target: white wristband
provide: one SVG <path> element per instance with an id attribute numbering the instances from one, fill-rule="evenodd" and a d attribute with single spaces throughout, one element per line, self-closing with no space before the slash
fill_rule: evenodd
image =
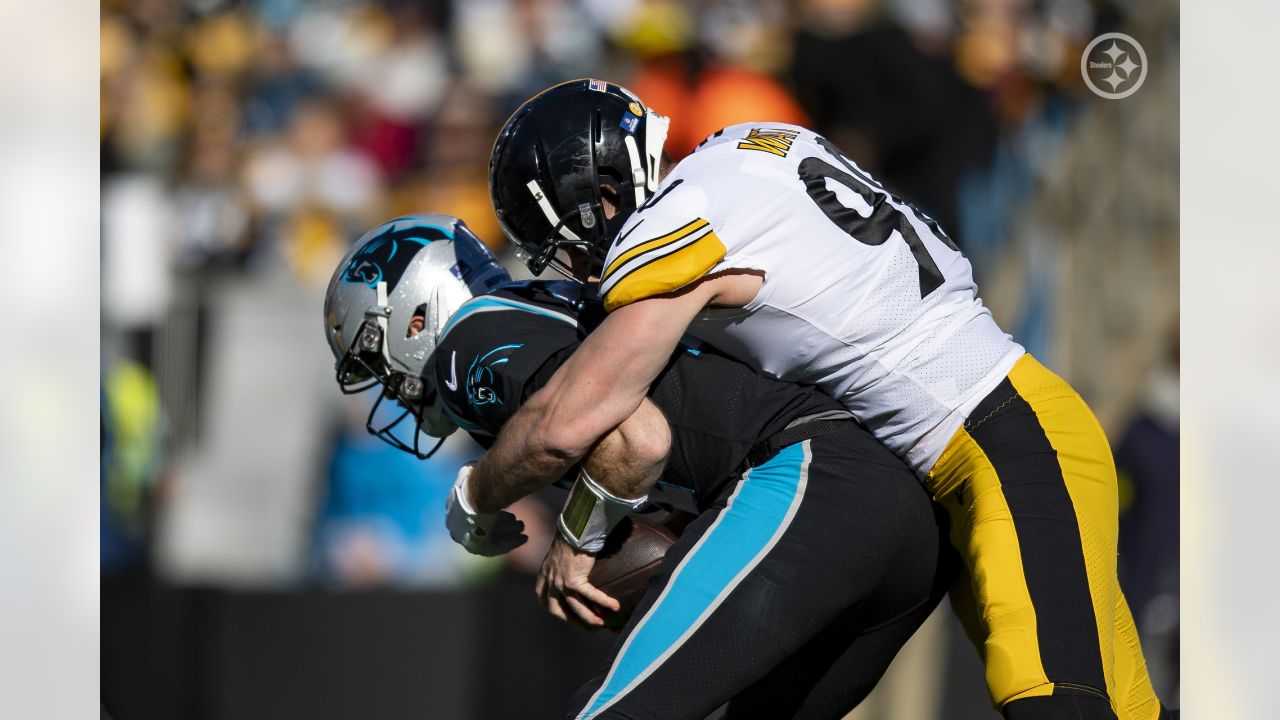
<path id="1" fill-rule="evenodd" d="M 496 513 L 477 513 L 467 498 L 467 481 L 476 463 L 468 463 L 460 469 L 452 491 L 446 504 L 446 522 L 451 538 L 469 548 L 473 542 L 472 538 L 483 538 L 488 534 L 497 518 Z"/>
<path id="2" fill-rule="evenodd" d="M 463 465 L 459 470 L 455 480 L 455 486 L 457 502 L 466 515 L 473 517 L 479 515 L 471 505 L 467 498 L 467 481 L 475 466 L 476 462 L 470 462 Z"/>
<path id="3" fill-rule="evenodd" d="M 583 467 L 580 472 L 559 517 L 557 525 L 560 533 L 568 543 L 577 549 L 591 553 L 599 552 L 603 548 L 607 535 L 627 515 L 642 506 L 647 500 L 647 495 L 633 500 L 622 499 L 614 496 L 593 480 Z"/>

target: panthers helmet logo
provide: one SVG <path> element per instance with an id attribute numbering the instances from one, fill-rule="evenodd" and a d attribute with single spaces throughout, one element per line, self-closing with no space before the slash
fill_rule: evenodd
<path id="1" fill-rule="evenodd" d="M 393 290 L 417 252 L 434 240 L 446 240 L 452 237 L 441 229 L 428 226 L 413 226 L 397 229 L 389 222 L 386 230 L 368 243 L 352 257 L 342 275 L 344 282 L 363 283 L 372 289 L 382 282 L 387 282 L 388 291 Z"/>

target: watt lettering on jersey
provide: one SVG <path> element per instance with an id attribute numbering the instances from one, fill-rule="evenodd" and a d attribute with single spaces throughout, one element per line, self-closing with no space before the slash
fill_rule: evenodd
<path id="1" fill-rule="evenodd" d="M 608 310 L 680 288 L 708 274 L 736 268 L 762 271 L 766 279 L 757 297 L 744 308 L 704 310 L 692 323 L 689 333 L 773 377 L 820 386 L 862 420 L 880 440 L 923 476 L 972 408 L 1003 379 L 1024 350 L 997 326 L 977 295 L 969 263 L 933 220 L 892 194 L 824 138 L 798 126 L 775 123 L 750 123 L 729 127 L 710 138 L 672 170 L 654 196 L 630 217 L 607 254 L 600 289 Z"/>

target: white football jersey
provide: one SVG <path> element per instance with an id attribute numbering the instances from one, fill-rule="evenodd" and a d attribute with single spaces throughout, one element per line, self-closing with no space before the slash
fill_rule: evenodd
<path id="1" fill-rule="evenodd" d="M 978 298 L 969 263 L 931 219 L 892 195 L 825 139 L 802 127 L 776 123 L 750 123 L 730 127 L 712 136 L 672 170 L 655 193 L 627 222 L 609 249 L 601 277 L 601 292 L 608 310 L 651 296 L 673 291 L 705 275 L 735 268 L 761 270 L 765 281 L 756 298 L 743 309 L 706 309 L 693 322 L 688 333 L 776 378 L 819 386 L 850 409 L 883 443 L 924 476 L 971 409 L 1005 377 L 1024 350 L 1002 331 Z"/>

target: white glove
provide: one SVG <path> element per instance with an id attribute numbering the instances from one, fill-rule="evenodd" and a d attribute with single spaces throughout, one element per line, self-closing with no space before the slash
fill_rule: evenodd
<path id="1" fill-rule="evenodd" d="M 523 534 L 524 524 L 510 512 L 502 511 L 495 513 L 477 513 L 467 501 L 466 483 L 475 463 L 468 463 L 460 469 L 455 483 L 446 503 L 446 525 L 452 539 L 473 554 L 492 556 L 504 554 L 523 544 L 528 538 Z"/>

